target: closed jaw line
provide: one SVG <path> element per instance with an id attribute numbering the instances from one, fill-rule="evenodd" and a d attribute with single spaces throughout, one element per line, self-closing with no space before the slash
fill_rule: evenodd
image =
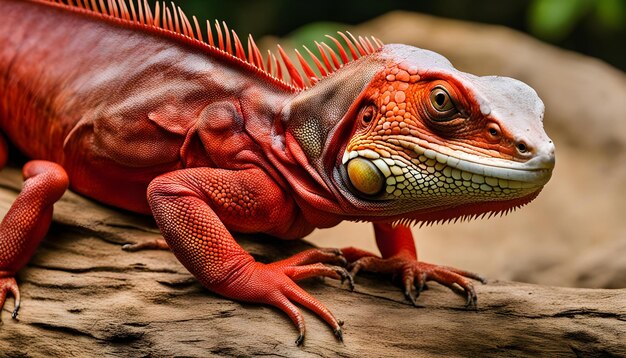
<path id="1" fill-rule="evenodd" d="M 427 192 L 445 196 L 463 194 L 471 196 L 478 195 L 485 195 L 491 197 L 501 197 L 516 196 L 523 192 L 528 192 L 541 187 L 547 182 L 551 175 L 553 160 L 549 157 L 540 157 L 534 158 L 524 163 L 519 163 L 500 159 L 479 157 L 440 146 L 440 151 L 425 148 L 416 143 L 403 140 L 388 139 L 389 142 L 413 151 L 410 162 L 405 158 L 398 155 L 384 157 L 372 149 L 366 149 L 355 151 L 345 151 L 342 160 L 342 164 L 346 164 L 351 160 L 358 157 L 367 159 L 375 165 L 385 177 L 385 190 L 388 196 L 418 197 L 422 196 Z"/>

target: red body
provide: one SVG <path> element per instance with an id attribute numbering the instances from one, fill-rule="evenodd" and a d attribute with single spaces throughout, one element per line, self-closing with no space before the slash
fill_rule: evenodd
<path id="1" fill-rule="evenodd" d="M 229 169 L 259 167 L 276 176 L 264 154 L 272 141 L 274 120 L 282 105 L 292 93 L 250 73 L 245 66 L 204 54 L 192 45 L 183 46 L 164 36 L 111 23 L 104 26 L 89 15 L 72 13 L 46 5 L 4 0 L 0 5 L 0 41 L 3 45 L 0 49 L 0 128 L 17 147 L 31 158 L 51 160 L 62 165 L 68 173 L 73 190 L 108 204 L 142 213 L 150 213 L 146 197 L 147 184 L 156 176 L 179 169 L 202 166 Z"/>
<path id="2" fill-rule="evenodd" d="M 301 59 L 305 79 L 280 48 L 279 54 L 291 78 L 292 86 L 282 80 L 281 64 L 269 53 L 266 62 L 250 38 L 247 54 L 237 36 L 216 24 L 217 38 L 210 33 L 205 44 L 197 20 L 190 21 L 180 9 L 155 6 L 154 17 L 145 0 L 91 1 L 0 0 L 0 131 L 32 160 L 24 166 L 25 187 L 0 225 L 0 309 L 9 291 L 17 298 L 14 318 L 20 305 L 15 273 L 24 266 L 47 231 L 52 215 L 52 206 L 68 188 L 107 204 L 135 212 L 153 215 L 166 241 L 156 246 L 168 248 L 210 290 L 238 300 L 270 304 L 287 313 L 299 329 L 298 344 L 304 336 L 304 321 L 294 302 L 307 307 L 327 322 L 341 339 L 340 323 L 327 309 L 293 282 L 312 276 L 352 279 L 345 269 L 322 263 L 350 263 L 353 276 L 361 269 L 401 274 L 406 297 L 413 302 L 428 279 L 464 288 L 470 306 L 477 300 L 470 278 L 483 280 L 478 276 L 461 270 L 418 262 L 410 228 L 391 224 L 403 220 L 435 221 L 506 210 L 532 200 L 548 179 L 554 162 L 553 144 L 542 130 L 543 105 L 532 89 L 519 81 L 498 77 L 475 77 L 455 70 L 445 58 L 432 52 L 402 45 L 383 46 L 379 41 L 341 35 L 347 44 L 346 49 L 336 40 L 338 52 L 317 44 L 321 59 L 312 55 L 322 79 Z M 330 227 L 345 219 L 374 221 L 376 239 L 383 257 L 352 248 L 339 250 L 313 249 L 273 264 L 259 264 L 235 242 L 230 232 L 261 232 L 287 239 L 303 237 L 317 227 Z M 0 166 L 7 157 L 4 144 L 0 148 Z"/>

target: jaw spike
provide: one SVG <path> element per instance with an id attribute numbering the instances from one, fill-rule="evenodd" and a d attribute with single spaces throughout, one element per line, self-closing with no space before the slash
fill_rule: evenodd
<path id="1" fill-rule="evenodd" d="M 299 51 L 296 48 L 295 52 L 297 58 L 300 63 L 305 74 L 310 82 L 313 83 L 317 81 L 318 80 L 314 72 L 301 55 Z"/>
<path id="2" fill-rule="evenodd" d="M 160 6 L 159 2 L 156 2 L 155 5 L 155 9 L 154 22 L 154 26 L 160 27 L 161 26 L 160 22 L 161 20 L 160 11 Z M 163 23 L 163 28 L 165 28 L 165 23 Z"/>
<path id="3" fill-rule="evenodd" d="M 319 70 L 322 77 L 327 76 L 327 72 L 326 71 L 319 60 L 316 55 L 312 52 L 305 46 L 302 47 L 308 52 L 315 64 L 318 69 Z"/>
<path id="4" fill-rule="evenodd" d="M 282 67 L 280 63 L 274 54 L 272 52 L 272 57 L 274 62 L 276 66 L 276 77 L 281 80 L 283 80 Z"/>
<path id="5" fill-rule="evenodd" d="M 341 66 L 334 50 L 329 46 L 326 43 L 322 42 L 321 44 L 329 53 L 333 62 L 334 67 L 335 69 L 339 69 Z M 333 71 L 331 70 L 330 70 L 328 71 Z"/>
<path id="6" fill-rule="evenodd" d="M 163 1 L 163 9 L 165 10 L 163 13 L 163 21 L 164 25 L 167 24 L 167 28 L 168 30 L 172 31 L 173 27 L 173 25 L 171 13 L 169 8 L 165 6 L 165 4 Z M 167 23 L 166 21 L 167 19 Z"/>
<path id="7" fill-rule="evenodd" d="M 133 22 L 137 22 L 137 15 L 135 10 L 134 1 L 135 0 L 131 0 L 130 3 L 130 8 Z M 86 5 L 87 3 L 87 1 L 85 0 Z M 141 1 L 138 2 L 141 3 Z M 93 0 L 92 1 L 93 3 Z"/>
<path id="8" fill-rule="evenodd" d="M 229 54 L 233 55 L 231 43 L 231 38 L 227 24 L 223 21 L 222 23 L 224 27 L 224 32 L 226 44 L 226 52 Z"/>
<path id="9" fill-rule="evenodd" d="M 335 38 L 329 35 L 325 35 L 325 36 L 333 41 L 338 48 L 339 53 L 343 63 L 344 64 L 348 63 L 349 61 L 347 54 L 344 49 L 340 42 Z"/>
<path id="10" fill-rule="evenodd" d="M 187 28 L 188 21 L 186 17 L 180 8 L 180 7 L 177 8 L 178 14 L 179 19 L 180 17 L 180 24 L 182 28 L 184 36 L 192 37 L 192 31 L 190 34 L 189 30 L 188 26 Z"/>
<path id="11" fill-rule="evenodd" d="M 218 39 L 219 49 L 223 51 L 224 51 L 224 45 L 222 32 L 221 27 L 218 21 L 216 19 L 215 24 L 216 31 L 218 35 Z"/>
<path id="12" fill-rule="evenodd" d="M 104 4 L 103 0 L 99 0 L 99 4 L 100 8 L 99 8 L 101 13 L 106 13 L 107 11 Z M 148 0 L 144 0 L 144 2 L 146 1 Z"/>
<path id="13" fill-rule="evenodd" d="M 211 31 L 212 26 L 210 24 L 209 20 L 206 20 L 207 34 L 208 42 L 210 46 L 215 47 L 215 43 L 214 45 L 212 30 Z"/>
<path id="14" fill-rule="evenodd" d="M 118 0 L 118 4 L 123 18 L 124 18 L 129 21 L 131 21 L 130 15 L 125 1 L 123 0 Z M 79 5 L 82 2 L 78 1 L 77 1 Z M 132 2 L 132 0 L 131 0 L 131 4 Z"/>
<path id="15" fill-rule="evenodd" d="M 114 16 L 119 18 L 120 16 L 120 14 L 117 6 L 116 1 L 111 1 L 110 3 L 112 6 L 113 10 L 113 14 Z"/>
<path id="16" fill-rule="evenodd" d="M 230 31 L 226 23 L 217 21 L 212 25 L 207 21 L 207 38 L 206 43 L 198 20 L 194 15 L 189 19 L 182 9 L 171 2 L 167 6 L 165 1 L 156 1 L 153 10 L 149 5 L 147 0 L 37 0 L 43 3 L 53 3 L 66 8 L 68 11 L 80 9 L 84 12 L 90 12 L 103 18 L 114 18 L 119 22 L 124 22 L 128 25 L 139 26 L 143 29 L 148 28 L 158 31 L 167 31 L 169 36 L 176 35 L 181 36 L 179 40 L 196 45 L 204 45 L 207 51 L 221 51 L 221 55 L 226 54 L 238 59 L 237 63 L 244 63 L 262 71 L 270 81 L 284 89 L 292 91 L 302 90 L 313 85 L 322 78 L 328 76 L 350 62 L 377 51 L 383 44 L 374 37 L 356 37 L 349 32 L 340 32 L 336 33 L 346 42 L 340 42 L 337 37 L 326 35 L 338 48 L 334 49 L 324 42 L 315 42 L 318 52 L 317 54 L 306 46 L 304 48 L 312 59 L 306 61 L 299 50 L 294 51 L 300 65 L 296 67 L 282 48 L 278 47 L 278 56 L 269 51 L 265 60 L 251 35 L 248 38 L 247 51 L 236 33 Z M 283 79 L 283 65 L 289 74 L 291 85 Z M 412 220 L 408 219 L 401 222 L 409 225 Z M 213 30 L 217 31 L 217 40 L 213 35 Z M 351 59 L 346 51 L 350 51 Z"/>
<path id="17" fill-rule="evenodd" d="M 193 37 L 191 38 L 196 39 L 193 29 L 189 20 L 180 7 L 178 9 L 182 22 L 183 26 L 187 28 L 187 30 L 188 36 Z"/>
<path id="18" fill-rule="evenodd" d="M 195 28 L 197 35 L 197 40 L 198 38 L 200 42 L 204 42 L 203 36 L 197 19 L 196 16 L 194 16 L 192 17 L 194 22 Z"/>
<path id="19" fill-rule="evenodd" d="M 303 80 L 301 76 L 294 65 L 280 45 L 278 45 L 278 51 L 281 58 L 286 67 L 291 78 L 291 81 L 294 86 L 298 88 L 304 88 L 304 84 Z"/>
<path id="20" fill-rule="evenodd" d="M 367 50 L 369 54 L 370 54 L 376 51 L 376 49 L 375 48 L 367 37 L 363 38 L 360 35 L 359 38 L 362 43 Z"/>
<path id="21" fill-rule="evenodd" d="M 103 6 L 105 5 L 103 3 L 102 6 L 104 13 L 110 16 L 113 16 L 112 6 L 111 4 L 111 0 L 107 0 L 107 6 Z"/>
<path id="22" fill-rule="evenodd" d="M 325 66 L 328 71 L 329 72 L 333 72 L 333 69 L 325 52 L 322 46 L 316 41 L 315 42 L 315 43 L 321 56 Z"/>
<path id="23" fill-rule="evenodd" d="M 342 32 L 338 32 L 339 35 L 343 38 L 347 45 L 349 49 L 352 56 L 353 60 L 357 60 L 359 57 L 350 39 Z"/>
<path id="24" fill-rule="evenodd" d="M 266 69 L 269 74 L 273 76 L 274 76 L 274 70 L 272 64 L 271 52 L 268 48 L 267 52 Z"/>
<path id="25" fill-rule="evenodd" d="M 253 38 L 251 34 L 250 36 L 249 34 L 248 41 L 249 46 L 251 46 L 251 50 L 249 49 L 253 54 L 253 62 L 256 62 L 256 66 L 264 71 L 265 69 L 262 55 Z"/>
<path id="26" fill-rule="evenodd" d="M 247 44 L 248 52 L 248 62 L 256 66 L 254 54 L 252 48 L 252 44 L 250 40 L 251 36 L 252 35 L 249 35 Z"/>
<path id="27" fill-rule="evenodd" d="M 158 21 L 156 24 L 154 19 L 158 19 L 159 17 L 159 4 L 157 1 L 155 4 L 155 12 L 156 16 L 154 18 L 152 13 L 152 12 L 148 3 L 147 0 L 144 0 L 144 3 L 146 11 L 146 21 L 149 27 L 150 26 L 158 26 Z"/>
<path id="28" fill-rule="evenodd" d="M 245 52 L 243 48 L 242 44 L 240 40 L 235 32 L 231 30 L 233 35 L 233 39 L 235 44 L 235 56 L 240 59 L 244 61 L 246 61 Z"/>
<path id="29" fill-rule="evenodd" d="M 141 24 L 146 24 L 144 16 L 144 7 L 143 7 L 146 2 L 146 0 L 141 1 L 141 0 L 138 1 L 138 6 L 139 20 Z M 146 6 L 146 13 L 150 11 L 149 6 Z M 95 0 L 92 0 L 94 3 L 95 6 Z"/>
<path id="30" fill-rule="evenodd" d="M 172 11 L 174 20 L 175 27 L 176 32 L 180 33 L 179 18 L 177 9 L 173 2 L 171 2 L 172 7 Z"/>
<path id="31" fill-rule="evenodd" d="M 381 40 L 373 36 L 371 36 L 372 39 L 377 46 L 377 50 L 378 49 L 382 48 L 384 44 L 383 43 Z"/>
<path id="32" fill-rule="evenodd" d="M 161 25 L 161 11 L 160 4 L 157 0 L 157 2 L 155 2 L 155 8 L 153 22 L 153 26 L 160 27 Z"/>
<path id="33" fill-rule="evenodd" d="M 352 41 L 356 47 L 359 52 L 359 53 L 361 56 L 365 56 L 367 54 L 366 52 L 357 39 L 348 31 L 345 32 L 350 36 L 350 37 Z"/>

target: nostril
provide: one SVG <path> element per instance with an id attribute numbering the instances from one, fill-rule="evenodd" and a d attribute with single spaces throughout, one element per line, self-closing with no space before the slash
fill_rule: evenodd
<path id="1" fill-rule="evenodd" d="M 551 139 L 548 143 L 547 148 L 544 150 L 548 155 L 553 157 L 555 154 L 555 147 Z"/>
<path id="2" fill-rule="evenodd" d="M 529 149 L 528 149 L 527 145 L 523 142 L 519 142 L 517 145 L 517 150 L 522 154 L 523 154 L 527 153 Z"/>

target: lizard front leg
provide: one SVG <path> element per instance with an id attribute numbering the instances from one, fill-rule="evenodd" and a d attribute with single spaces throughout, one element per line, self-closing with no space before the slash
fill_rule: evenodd
<path id="1" fill-rule="evenodd" d="M 474 273 L 450 267 L 436 265 L 418 261 L 413 237 L 410 228 L 402 225 L 392 226 L 391 224 L 375 223 L 374 227 L 377 244 L 382 255 L 382 258 L 366 251 L 350 247 L 342 250 L 347 260 L 351 262 L 351 273 L 353 277 L 362 269 L 366 271 L 397 274 L 402 278 L 405 296 L 412 304 L 416 306 L 416 299 L 424 288 L 426 281 L 435 281 L 455 290 L 457 285 L 462 288 L 467 300 L 466 307 L 476 307 L 477 297 L 472 283 L 468 278 L 485 283 L 485 279 Z"/>
<path id="2" fill-rule="evenodd" d="M 326 250 L 309 250 L 282 261 L 269 264 L 259 263 L 236 243 L 228 229 L 239 232 L 261 232 L 283 236 L 295 219 L 295 205 L 285 194 L 261 169 L 251 169 L 236 171 L 208 168 L 190 168 L 162 175 L 151 181 L 148 190 L 148 200 L 157 223 L 171 250 L 183 265 L 207 288 L 221 295 L 238 300 L 272 305 L 287 313 L 298 328 L 300 335 L 295 343 L 300 344 L 304 338 L 305 328 L 303 317 L 294 303 L 304 306 L 317 314 L 331 326 L 338 338 L 342 335 L 339 322 L 326 307 L 299 287 L 294 281 L 313 276 L 323 276 L 340 279 L 350 276 L 343 268 L 321 265 L 320 262 L 336 262 L 340 260 L 340 253 Z"/>
<path id="3" fill-rule="evenodd" d="M 20 304 L 20 295 L 15 276 L 16 272 L 26 264 L 47 232 L 52 218 L 53 205 L 63 194 L 66 190 L 69 182 L 65 170 L 58 164 L 46 161 L 35 160 L 27 163 L 23 168 L 24 183 L 23 188 L 0 224 L 0 308 L 2 308 L 8 293 L 12 293 L 15 299 L 15 306 L 11 317 L 16 318 Z"/>

